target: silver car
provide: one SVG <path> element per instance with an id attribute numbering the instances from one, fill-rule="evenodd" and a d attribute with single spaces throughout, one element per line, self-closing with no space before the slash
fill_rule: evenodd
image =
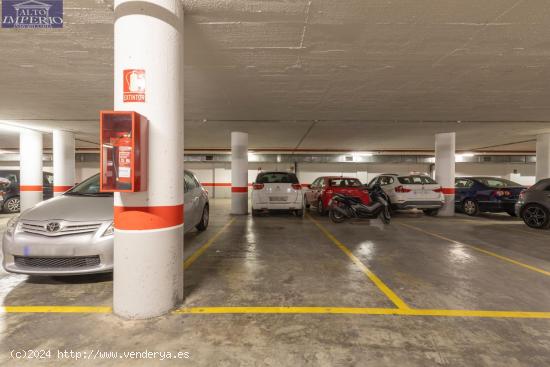
<path id="1" fill-rule="evenodd" d="M 521 192 L 518 200 L 515 205 L 515 209 L 516 215 L 522 218 L 529 227 L 540 229 L 545 229 L 550 227 L 550 179 L 542 179 L 528 189 Z"/>
<path id="2" fill-rule="evenodd" d="M 2 244 L 4 269 L 9 272 L 36 275 L 70 275 L 109 272 L 113 270 L 113 194 L 99 192 L 99 175 L 95 175 L 61 195 L 41 203 L 13 218 L 8 222 Z M 202 232 L 207 228 L 209 219 L 209 204 L 207 192 L 191 172 L 185 171 L 184 217 L 186 221 L 184 227 L 185 233 L 195 228 Z"/>

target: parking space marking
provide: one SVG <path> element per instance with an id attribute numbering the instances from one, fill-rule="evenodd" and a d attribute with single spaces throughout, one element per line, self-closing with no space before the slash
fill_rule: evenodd
<path id="1" fill-rule="evenodd" d="M 384 315 L 407 316 L 446 317 L 494 318 L 531 319 L 550 319 L 550 312 L 518 311 L 465 310 L 431 309 L 366 308 L 340 307 L 299 307 L 289 306 L 241 307 L 237 306 L 228 307 L 185 307 L 172 311 L 172 314 L 197 315 L 202 314 L 206 315 L 217 314 L 308 314 L 312 315 L 319 314 L 350 315 Z M 70 313 L 83 314 L 112 314 L 112 308 L 108 306 L 5 306 L 0 308 L 0 313 L 57 313 L 66 314 Z"/>
<path id="2" fill-rule="evenodd" d="M 236 219 L 237 218 L 233 218 L 227 223 L 212 237 L 203 245 L 196 251 L 187 259 L 184 261 L 183 265 L 184 269 L 188 269 L 197 259 L 199 257 L 218 239 L 221 235 Z"/>
<path id="3" fill-rule="evenodd" d="M 5 313 L 112 313 L 112 307 L 108 306 L 4 306 L 0 308 Z"/>
<path id="4" fill-rule="evenodd" d="M 429 235 L 452 243 L 459 244 L 477 251 L 485 254 L 513 264 L 550 277 L 550 272 L 539 268 L 513 259 L 484 249 L 473 245 L 467 244 L 463 242 L 454 240 L 438 234 L 431 232 L 409 224 L 402 223 L 398 223 L 399 225 L 421 232 Z"/>
<path id="5" fill-rule="evenodd" d="M 325 227 L 308 214 L 307 216 L 309 220 L 313 222 L 329 240 L 350 258 L 352 262 L 356 264 L 362 271 L 380 290 L 383 293 L 392 301 L 397 308 L 402 309 L 410 309 L 410 307 L 398 296 L 375 274 L 366 266 L 341 242 Z"/>
<path id="6" fill-rule="evenodd" d="M 177 314 L 362 314 L 383 315 L 398 314 L 401 309 L 391 308 L 365 308 L 343 307 L 305 307 L 283 306 L 254 306 L 250 307 L 234 306 L 228 307 L 198 307 L 182 308 L 172 311 Z"/>
<path id="7" fill-rule="evenodd" d="M 180 314 L 344 314 L 367 315 L 386 315 L 409 316 L 461 317 L 494 318 L 515 318 L 550 319 L 550 312 L 499 311 L 481 310 L 456 310 L 434 309 L 406 309 L 384 308 L 363 308 L 341 307 L 290 307 L 199 307 L 183 308 L 173 311 L 173 313 Z"/>

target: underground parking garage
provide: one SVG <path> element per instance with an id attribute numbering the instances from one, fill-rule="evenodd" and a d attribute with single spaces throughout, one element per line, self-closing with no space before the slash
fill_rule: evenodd
<path id="1" fill-rule="evenodd" d="M 0 273 L 0 364 L 8 366 L 32 365 L 349 366 L 550 366 L 550 92 L 549 5 L 543 0 L 334 1 L 162 0 L 2 0 L 0 71 L 0 167 L 2 266 Z"/>

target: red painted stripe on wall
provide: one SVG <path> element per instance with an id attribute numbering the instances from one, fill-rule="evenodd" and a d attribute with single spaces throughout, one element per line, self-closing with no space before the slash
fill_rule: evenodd
<path id="1" fill-rule="evenodd" d="M 67 185 L 69 186 L 54 186 L 53 189 L 54 192 L 64 192 L 72 188 L 74 186 Z"/>
<path id="2" fill-rule="evenodd" d="M 20 191 L 27 191 L 36 192 L 34 191 L 42 192 L 43 190 L 43 186 L 41 185 L 20 185 Z"/>
<path id="3" fill-rule="evenodd" d="M 231 187 L 231 183 L 200 183 L 205 187 Z M 310 186 L 309 185 L 309 184 L 300 184 L 304 187 Z M 248 187 L 252 187 L 252 183 L 250 183 L 249 182 Z"/>
<path id="4" fill-rule="evenodd" d="M 182 203 L 181 205 L 167 206 L 135 207 L 128 207 L 114 206 L 114 225 L 116 229 L 127 230 L 145 230 L 166 228 L 176 226 L 184 223 L 184 207 Z"/>
<path id="5" fill-rule="evenodd" d="M 200 183 L 204 186 L 209 187 L 231 187 L 231 183 Z"/>
<path id="6" fill-rule="evenodd" d="M 441 189 L 443 194 L 446 195 L 450 195 L 455 194 L 455 188 L 443 188 Z"/>
<path id="7" fill-rule="evenodd" d="M 248 187 L 232 187 L 231 190 L 232 192 L 239 193 L 243 193 L 248 192 Z"/>

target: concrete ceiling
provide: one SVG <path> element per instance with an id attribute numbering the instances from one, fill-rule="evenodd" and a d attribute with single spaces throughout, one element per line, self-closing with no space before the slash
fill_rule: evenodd
<path id="1" fill-rule="evenodd" d="M 457 131 L 459 150 L 534 150 L 534 134 L 550 130 L 550 7 L 548 0 L 263 0 L 185 0 L 185 89 L 186 149 L 228 148 L 230 130 L 249 131 L 252 148 L 373 150 L 384 149 L 433 149 L 434 132 Z M 112 109 L 113 40 L 112 33 L 112 1 L 94 0 L 65 0 L 65 28 L 61 30 L 0 30 L 0 120 L 15 120 L 36 126 L 61 127 L 74 130 L 82 141 L 97 141 L 97 117 L 99 109 Z M 5 135 L 0 140 L 0 148 L 12 147 L 14 139 Z"/>

